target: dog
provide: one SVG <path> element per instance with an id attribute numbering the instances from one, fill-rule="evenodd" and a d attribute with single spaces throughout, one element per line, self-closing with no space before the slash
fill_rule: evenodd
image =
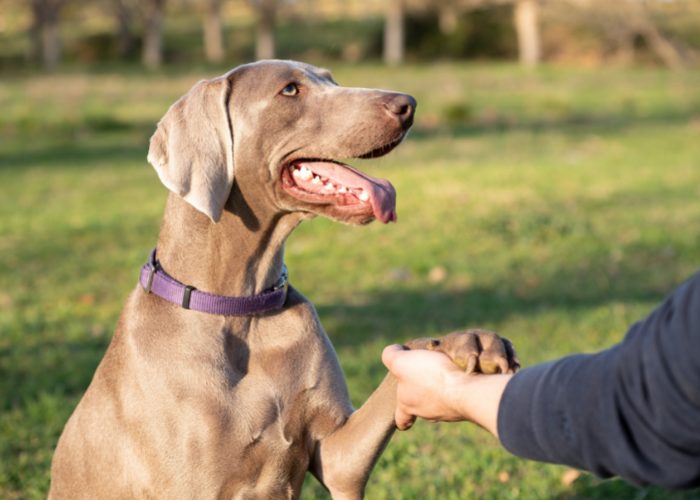
<path id="1" fill-rule="evenodd" d="M 170 192 L 156 248 L 141 271 L 139 283 L 128 298 L 112 340 L 88 388 L 61 434 L 52 462 L 51 499 L 146 498 L 297 498 L 307 469 L 338 499 L 361 499 L 372 467 L 394 431 L 396 381 L 389 375 L 359 410 L 353 410 L 338 359 L 311 303 L 287 282 L 284 260 L 284 241 L 301 221 L 320 215 L 348 224 L 396 221 L 396 194 L 390 182 L 371 177 L 340 161 L 349 158 L 374 158 L 388 153 L 403 140 L 413 122 L 417 101 L 402 93 L 338 86 L 328 71 L 298 62 L 272 60 L 239 66 L 222 76 L 200 82 L 170 107 L 151 138 L 148 159 Z M 439 338 L 409 341 L 408 347 L 441 350 L 470 371 L 512 371 L 516 366 L 509 344 L 492 333 L 476 329 Z"/>

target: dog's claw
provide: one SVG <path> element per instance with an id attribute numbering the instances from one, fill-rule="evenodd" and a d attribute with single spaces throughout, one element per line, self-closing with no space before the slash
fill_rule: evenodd
<path id="1" fill-rule="evenodd" d="M 472 373 L 476 370 L 478 362 L 478 355 L 474 354 L 473 354 L 468 357 L 468 359 L 467 364 L 463 366 L 459 363 L 457 363 L 460 368 L 463 368 L 466 373 L 468 374 Z"/>

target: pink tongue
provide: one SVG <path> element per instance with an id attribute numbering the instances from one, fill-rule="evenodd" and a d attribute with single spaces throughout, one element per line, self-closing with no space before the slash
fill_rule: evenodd
<path id="1" fill-rule="evenodd" d="M 347 165 L 332 162 L 314 161 L 304 161 L 294 164 L 300 167 L 304 166 L 319 176 L 327 178 L 335 184 L 344 186 L 350 189 L 359 188 L 368 193 L 374 216 L 384 223 L 397 221 L 396 208 L 396 193 L 394 187 L 388 180 L 371 177 Z"/>

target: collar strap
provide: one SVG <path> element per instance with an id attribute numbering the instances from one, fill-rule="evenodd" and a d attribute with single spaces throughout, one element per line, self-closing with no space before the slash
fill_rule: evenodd
<path id="1" fill-rule="evenodd" d="M 230 316 L 250 316 L 280 309 L 285 305 L 288 288 L 288 275 L 286 266 L 284 266 L 280 277 L 273 287 L 257 295 L 251 296 L 222 296 L 200 291 L 191 286 L 185 285 L 174 279 L 163 270 L 156 258 L 156 248 L 151 251 L 149 260 L 141 269 L 139 282 L 146 293 L 156 295 L 165 300 L 183 308 L 211 314 Z"/>

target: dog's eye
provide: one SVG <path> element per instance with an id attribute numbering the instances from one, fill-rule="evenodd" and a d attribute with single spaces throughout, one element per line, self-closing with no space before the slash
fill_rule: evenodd
<path id="1" fill-rule="evenodd" d="M 280 93 L 285 96 L 295 96 L 299 93 L 299 89 L 297 84 L 295 83 L 290 83 L 284 87 Z"/>

